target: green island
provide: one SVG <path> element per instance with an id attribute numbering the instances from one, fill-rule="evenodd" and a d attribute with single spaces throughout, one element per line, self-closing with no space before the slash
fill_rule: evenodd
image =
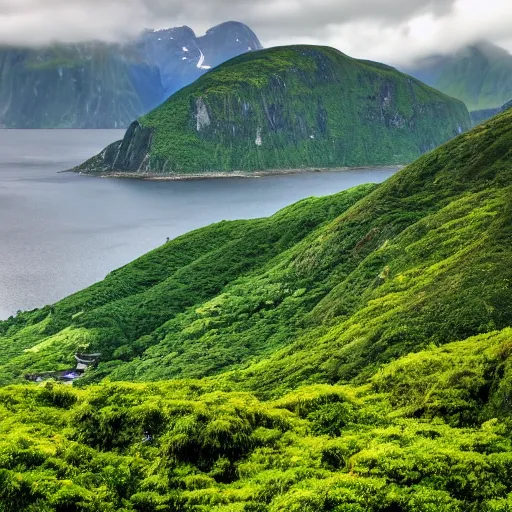
<path id="1" fill-rule="evenodd" d="M 103 281 L 50 307 L 19 314 L 0 325 L 0 511 L 10 511 L 357 512 L 503 512 L 512 510 L 512 201 L 512 114 L 511 109 L 424 156 L 381 185 L 366 185 L 329 197 L 307 199 L 265 219 L 221 223 L 181 236 L 106 277 Z M 76 353 L 101 354 L 101 360 L 70 387 L 53 381 L 29 385 L 24 375 L 69 369 Z"/>
<path id="2" fill-rule="evenodd" d="M 464 104 L 386 65 L 351 58 L 332 48 L 316 46 L 298 45 L 251 52 L 235 58 L 217 67 L 172 96 L 163 104 L 131 125 L 122 141 L 118 141 L 74 170 L 83 173 L 122 176 L 181 176 L 214 173 L 249 172 L 271 170 L 350 167 L 406 164 L 471 127 L 471 120 Z"/>

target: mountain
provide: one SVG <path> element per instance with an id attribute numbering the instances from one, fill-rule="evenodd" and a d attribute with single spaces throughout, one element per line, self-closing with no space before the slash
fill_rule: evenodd
<path id="1" fill-rule="evenodd" d="M 218 67 L 174 95 L 160 107 L 131 125 L 123 141 L 116 142 L 76 170 L 94 173 L 123 172 L 150 175 L 221 172 L 394 164 L 407 162 L 467 129 L 471 123 L 464 105 L 387 66 L 381 64 L 353 59 L 332 48 L 312 46 L 291 46 L 265 50 L 240 56 Z"/>
<path id="2" fill-rule="evenodd" d="M 503 112 L 508 109 L 512 108 L 512 100 L 504 105 L 498 108 L 492 109 L 487 109 L 476 111 L 471 112 L 470 114 L 473 124 L 476 125 L 490 118 L 495 116 L 501 112 Z"/>
<path id="3" fill-rule="evenodd" d="M 182 27 L 160 30 L 146 30 L 135 44 L 134 51 L 145 57 L 145 61 L 151 66 L 159 69 L 164 90 L 164 100 L 177 91 L 193 82 L 208 70 L 244 53 L 262 49 L 261 44 L 252 30 L 242 23 L 232 22 L 226 22 L 207 31 L 204 36 L 197 37 L 189 27 Z"/>
<path id="4" fill-rule="evenodd" d="M 183 27 L 157 31 L 149 29 L 134 41 L 121 45 L 94 43 L 74 45 L 61 45 L 38 49 L 0 48 L 0 126 L 11 128 L 114 128 L 127 127 L 135 119 L 156 107 L 180 88 L 191 83 L 213 66 L 247 51 L 260 49 L 261 45 L 253 32 L 242 23 L 228 22 L 211 29 L 203 36 L 197 38 L 191 28 Z"/>
<path id="5" fill-rule="evenodd" d="M 481 42 L 466 47 L 452 55 L 444 56 L 431 56 L 418 61 L 408 68 L 406 72 L 447 94 L 463 101 L 470 111 L 498 108 L 512 99 L 512 55 L 506 50 L 488 42 Z"/>
<path id="6" fill-rule="evenodd" d="M 23 373 L 65 369 L 75 364 L 74 352 L 101 352 L 99 368 L 88 370 L 73 388 L 50 382 L 40 385 L 19 384 L 0 389 L 0 502 L 5 512 L 43 510 L 124 511 L 235 511 L 503 512 L 511 508 L 512 444 L 510 391 L 512 386 L 512 207 L 512 110 L 508 111 L 417 160 L 383 184 L 362 186 L 333 196 L 304 200 L 267 219 L 224 222 L 184 235 L 111 274 L 105 280 L 50 307 L 25 313 L 0 323 L 0 373 L 2 383 L 21 382 Z"/>
<path id="7" fill-rule="evenodd" d="M 155 98 L 162 98 L 164 93 L 158 69 L 141 62 L 131 63 L 124 58 L 122 48 L 96 43 L 62 46 L 40 50 L 3 48 L 0 52 L 0 126 L 8 128 L 115 128 L 127 126 L 133 119 L 156 106 Z"/>

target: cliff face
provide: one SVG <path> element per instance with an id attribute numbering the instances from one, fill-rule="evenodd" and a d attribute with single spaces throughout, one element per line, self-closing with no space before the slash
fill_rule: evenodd
<path id="1" fill-rule="evenodd" d="M 220 66 L 173 96 L 164 104 L 132 125 L 123 142 L 116 144 L 79 168 L 82 172 L 99 172 L 120 171 L 159 174 L 244 171 L 269 169 L 399 164 L 408 162 L 469 128 L 470 120 L 466 106 L 387 66 L 371 62 L 355 60 L 331 48 L 310 46 L 294 46 L 266 50 L 238 57 Z"/>
<path id="2" fill-rule="evenodd" d="M 260 49 L 261 45 L 250 29 L 239 23 L 230 22 L 211 29 L 205 36 L 197 38 L 191 28 L 185 27 L 157 31 L 147 30 L 137 40 L 123 46 L 94 43 L 77 45 L 64 45 L 38 49 L 0 48 L 0 126 L 11 128 L 114 128 L 127 127 L 134 120 L 159 105 L 173 93 L 194 81 L 212 67 L 251 49 Z"/>

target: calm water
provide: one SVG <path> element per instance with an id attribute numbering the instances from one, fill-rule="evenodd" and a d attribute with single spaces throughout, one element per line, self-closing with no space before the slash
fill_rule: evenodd
<path id="1" fill-rule="evenodd" d="M 383 181 L 394 172 L 388 170 L 364 170 L 267 177 L 256 179 L 234 179 L 179 182 L 147 182 L 132 180 L 101 179 L 56 172 L 72 167 L 98 152 L 107 144 L 122 137 L 122 132 L 113 130 L 93 130 L 21 131 L 0 130 L 0 318 L 5 318 L 18 310 L 32 309 L 52 303 L 105 277 L 108 272 L 125 264 L 171 238 L 196 228 L 221 220 L 267 216 L 285 206 L 302 198 L 330 194 L 362 183 Z"/>

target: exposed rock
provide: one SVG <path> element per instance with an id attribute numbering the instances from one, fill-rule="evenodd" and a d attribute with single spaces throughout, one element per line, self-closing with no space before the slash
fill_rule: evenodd
<path id="1" fill-rule="evenodd" d="M 210 126 L 211 123 L 207 107 L 203 99 L 204 98 L 198 98 L 196 102 L 196 114 L 197 130 L 198 132 Z"/>

